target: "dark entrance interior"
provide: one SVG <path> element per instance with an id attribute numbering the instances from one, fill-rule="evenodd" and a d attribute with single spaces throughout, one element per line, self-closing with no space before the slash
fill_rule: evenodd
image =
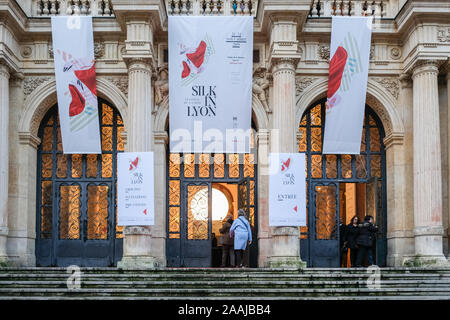
<path id="1" fill-rule="evenodd" d="M 231 214 L 237 219 L 237 209 L 243 208 L 252 227 L 252 233 L 255 240 L 257 235 L 256 198 L 256 167 L 253 154 L 210 154 L 170 154 L 168 164 L 168 219 L 167 228 L 168 236 L 166 250 L 168 267 L 218 267 L 221 263 L 220 229 L 227 214 Z M 244 259 L 247 266 L 256 267 L 258 250 L 257 241 L 253 241 Z"/>
<path id="2" fill-rule="evenodd" d="M 375 219 L 380 231 L 377 235 L 375 261 L 378 266 L 385 266 L 387 245 L 386 236 L 386 177 L 385 152 L 383 140 L 385 134 L 380 120 L 370 107 L 366 105 L 360 155 L 322 155 L 322 148 L 323 136 L 325 121 L 326 99 L 315 103 L 307 109 L 303 115 L 299 128 L 300 139 L 299 152 L 304 152 L 306 156 L 307 174 L 306 178 L 307 206 L 307 226 L 300 228 L 301 235 L 300 243 L 302 260 L 307 262 L 308 267 L 347 267 L 348 258 L 341 257 L 341 234 L 339 224 L 340 220 L 347 225 L 351 218 L 356 215 L 362 219 L 366 215 L 372 215 Z"/>

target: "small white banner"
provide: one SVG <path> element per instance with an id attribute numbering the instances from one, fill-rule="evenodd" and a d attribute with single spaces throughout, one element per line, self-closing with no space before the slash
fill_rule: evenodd
<path id="1" fill-rule="evenodd" d="M 330 50 L 329 79 L 327 97 L 327 104 L 323 150 L 322 154 L 360 154 L 360 149 L 365 106 L 369 63 L 372 23 L 372 17 L 340 17 L 332 16 L 332 29 Z"/>
<path id="2" fill-rule="evenodd" d="M 93 38 L 92 17 L 70 16 L 51 17 L 55 73 L 58 104 L 63 150 L 64 154 L 74 154 L 101 153 L 101 146 L 99 129 L 97 93 Z"/>
<path id="3" fill-rule="evenodd" d="M 250 153 L 251 118 L 253 50 L 253 17 L 221 16 L 208 17 L 200 16 L 191 17 L 179 16 L 170 16 L 168 21 L 169 45 L 169 61 L 170 151 L 175 153 L 184 152 L 207 153 L 221 152 L 234 153 Z"/>
<path id="4" fill-rule="evenodd" d="M 269 180 L 269 226 L 306 226 L 306 195 L 305 162 L 305 153 L 270 153 L 269 158 L 270 173 Z"/>
<path id="5" fill-rule="evenodd" d="M 129 152 L 118 154 L 118 172 L 117 191 L 118 201 L 117 205 L 118 209 L 117 214 L 118 215 L 117 222 L 119 226 L 136 225 L 154 225 L 154 161 L 153 152 Z"/>

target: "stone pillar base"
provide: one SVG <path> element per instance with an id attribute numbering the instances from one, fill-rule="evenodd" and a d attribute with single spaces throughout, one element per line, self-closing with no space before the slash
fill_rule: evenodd
<path id="1" fill-rule="evenodd" d="M 300 258 L 290 257 L 272 257 L 269 261 L 269 267 L 272 268 L 279 268 L 298 269 L 302 269 L 306 267 L 306 262 L 302 261 Z"/>
<path id="2" fill-rule="evenodd" d="M 117 267 L 123 269 L 153 269 L 160 268 L 164 267 L 156 258 L 147 256 L 126 256 L 120 261 L 118 263 Z"/>
<path id="3" fill-rule="evenodd" d="M 423 267 L 427 268 L 427 267 L 431 268 L 435 267 L 446 268 L 450 268 L 450 262 L 446 259 L 444 255 L 442 254 L 443 255 L 423 256 L 418 255 L 410 257 L 405 257 L 404 260 L 403 265 L 407 267 Z"/>
<path id="4" fill-rule="evenodd" d="M 9 259 L 7 253 L 6 253 L 7 233 L 7 229 L 5 228 L 2 229 L 0 226 L 0 266 L 5 266 L 9 263 Z"/>
<path id="5" fill-rule="evenodd" d="M 295 227 L 276 227 L 271 230 L 272 240 L 272 256 L 269 261 L 269 266 L 273 268 L 304 268 L 307 264 L 300 259 L 300 248 L 299 229 Z"/>

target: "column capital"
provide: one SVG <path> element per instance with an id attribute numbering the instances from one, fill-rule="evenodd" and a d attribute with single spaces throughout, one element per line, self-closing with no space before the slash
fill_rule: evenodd
<path id="1" fill-rule="evenodd" d="M 280 72 L 290 72 L 295 74 L 295 71 L 300 58 L 286 57 L 276 57 L 278 58 L 273 58 L 271 62 L 272 67 L 271 69 L 272 75 L 275 75 Z"/>
<path id="2" fill-rule="evenodd" d="M 436 75 L 437 76 L 439 72 L 439 66 L 440 66 L 442 62 L 438 60 L 434 60 L 422 59 L 424 60 L 419 60 L 414 63 L 412 71 L 412 78 L 414 81 L 414 78 L 421 74 L 426 73 L 432 73 Z"/>
<path id="3" fill-rule="evenodd" d="M 10 72 L 8 66 L 0 61 L 0 76 L 5 78 L 8 79 L 10 78 Z"/>
<path id="4" fill-rule="evenodd" d="M 131 56 L 129 57 L 124 57 L 124 59 L 127 65 L 128 69 L 128 73 L 136 71 L 139 71 L 149 73 L 151 76 L 153 72 L 152 61 L 152 59 L 147 57 L 139 57 Z"/>

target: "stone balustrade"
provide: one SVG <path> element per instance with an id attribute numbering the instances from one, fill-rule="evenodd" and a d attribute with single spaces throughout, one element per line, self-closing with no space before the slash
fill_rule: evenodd
<path id="1" fill-rule="evenodd" d="M 389 4 L 389 0 L 311 0 L 311 7 L 309 17 L 320 17 L 343 16 L 364 16 L 385 17 L 390 15 Z"/>
<path id="2" fill-rule="evenodd" d="M 258 5 L 258 0 L 187 0 L 166 0 L 166 8 L 168 15 L 227 15 L 225 16 L 234 15 L 251 15 L 255 17 Z"/>
<path id="3" fill-rule="evenodd" d="M 113 16 L 113 12 L 111 2 L 110 0 L 33 0 L 32 16 L 43 16 L 45 17 L 59 15 L 76 15 L 99 16 Z"/>

